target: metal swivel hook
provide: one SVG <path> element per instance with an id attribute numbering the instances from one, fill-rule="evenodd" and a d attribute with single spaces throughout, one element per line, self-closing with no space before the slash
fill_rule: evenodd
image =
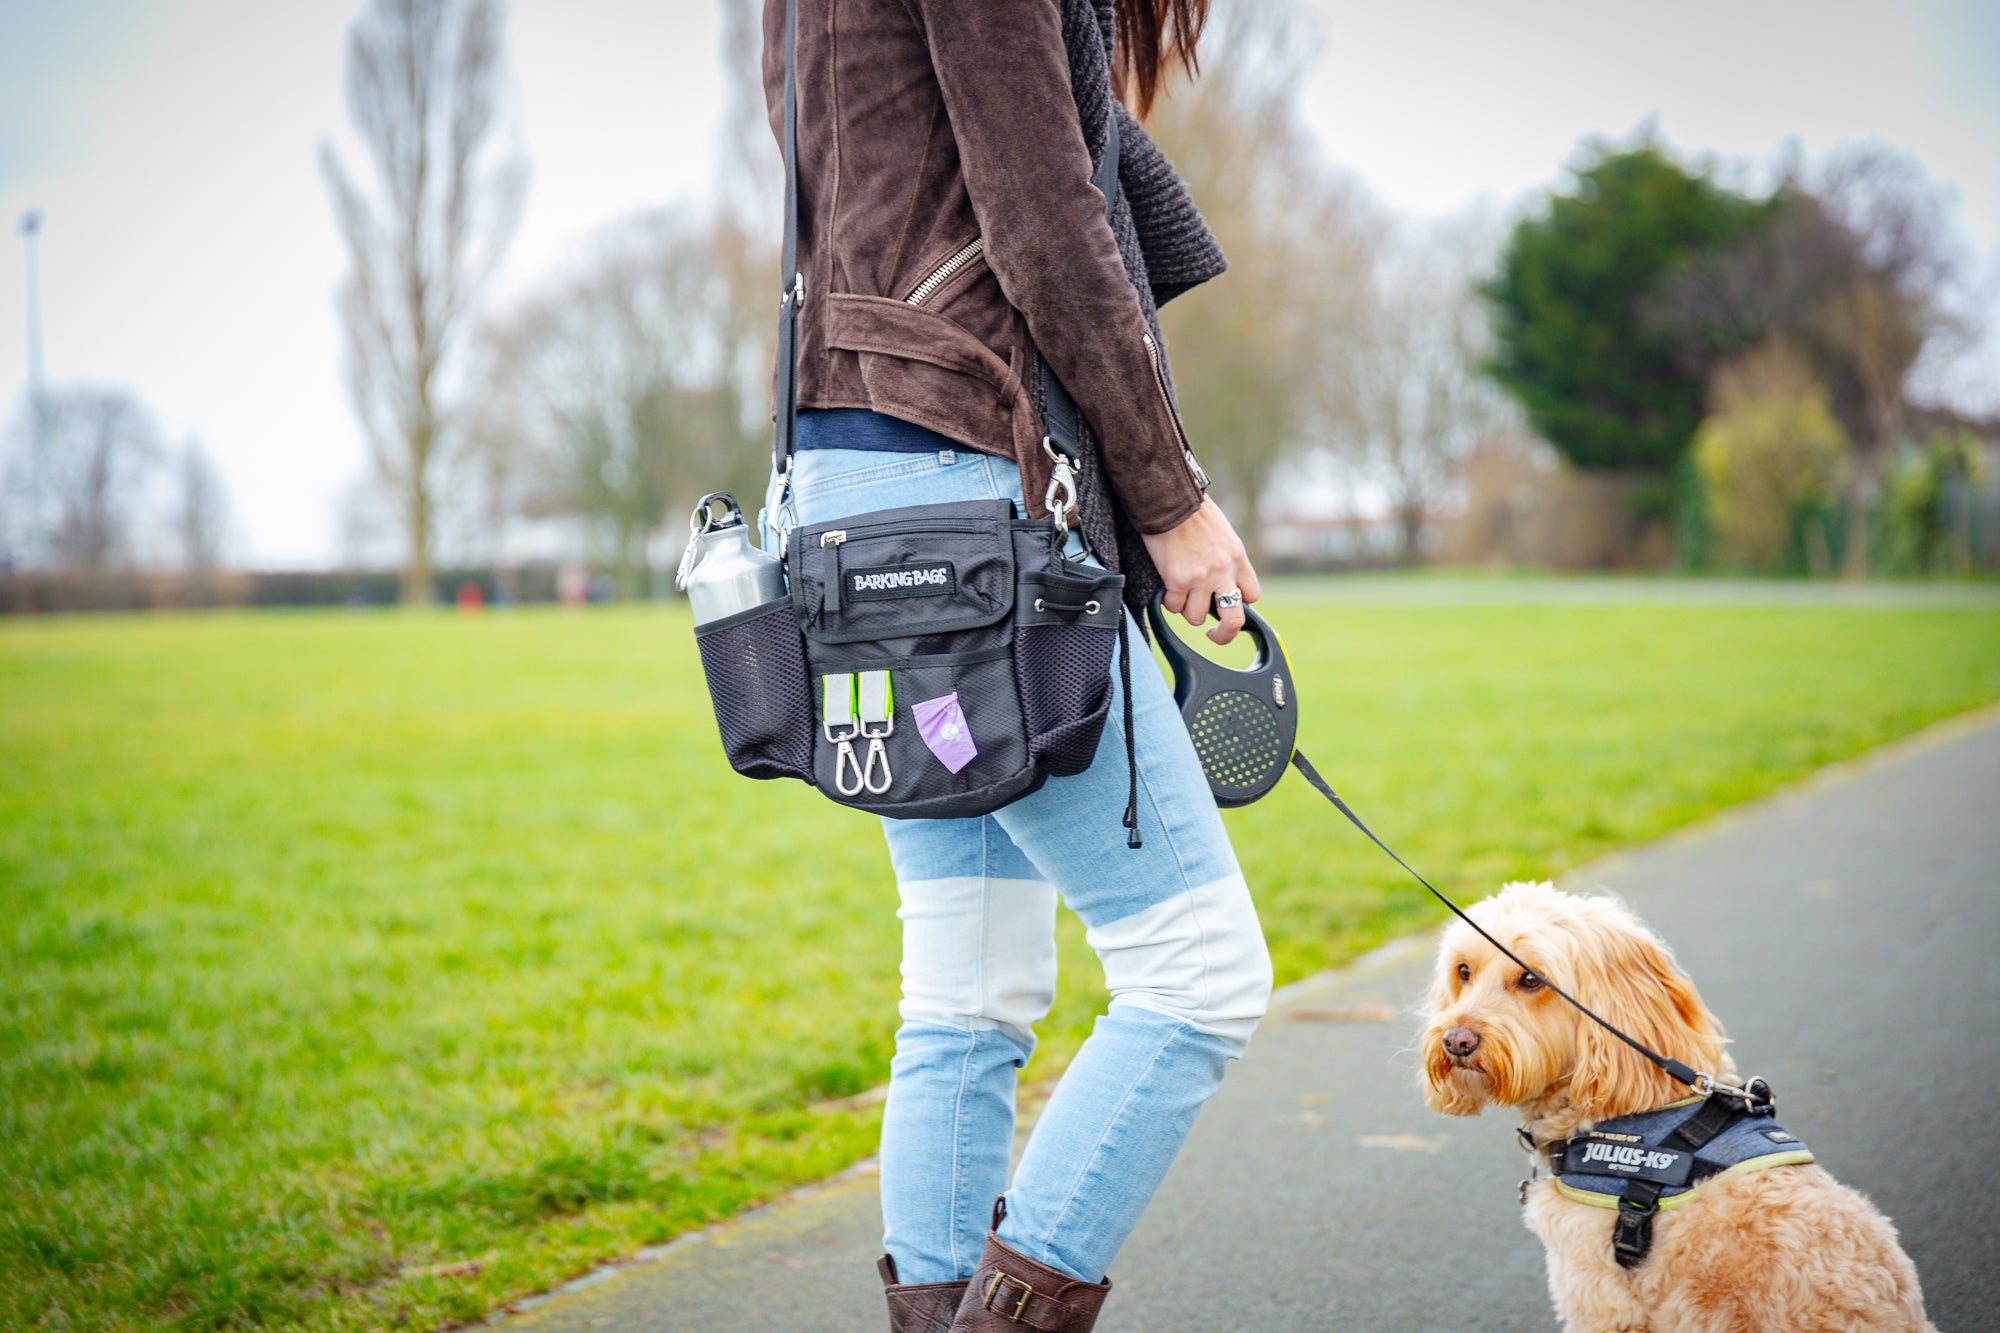
<path id="1" fill-rule="evenodd" d="M 879 723 L 862 722 L 858 726 L 859 735 L 870 739 L 864 769 L 864 787 L 870 794 L 879 795 L 886 793 L 891 786 L 892 777 L 884 739 L 893 734 L 895 720 L 892 714 Z M 879 785 L 876 777 L 879 765 Z"/>
<path id="2" fill-rule="evenodd" d="M 1773 1114 L 1775 1107 L 1775 1095 L 1768 1081 L 1760 1076 L 1749 1077 L 1740 1086 L 1720 1081 L 1706 1074 L 1699 1074 L 1691 1088 L 1699 1096 L 1721 1096 L 1738 1102 L 1746 1114 L 1755 1116 Z"/>
<path id="3" fill-rule="evenodd" d="M 860 794 L 866 786 L 867 779 L 851 740 L 843 738 L 837 742 L 835 785 L 838 794 L 851 797 Z M 851 784 L 847 776 L 852 772 Z M 871 750 L 870 763 L 873 758 Z"/>
<path id="4" fill-rule="evenodd" d="M 1069 516 L 1076 511 L 1077 496 L 1074 466 L 1070 458 L 1055 448 L 1051 437 L 1044 436 L 1042 448 L 1051 461 L 1052 467 L 1044 499 L 1045 506 L 1050 512 L 1052 520 L 1058 528 L 1067 528 Z"/>
<path id="5" fill-rule="evenodd" d="M 891 785 L 892 778 L 887 755 L 882 739 L 878 735 L 870 738 L 862 784 L 869 793 L 879 795 L 886 793 Z M 877 782 L 878 760 L 880 777 Z"/>
<path id="6" fill-rule="evenodd" d="M 835 790 L 844 797 L 858 795 L 864 788 L 865 779 L 862 767 L 854 749 L 853 740 L 861 734 L 861 724 L 852 721 L 842 730 L 837 731 L 834 723 L 822 722 L 825 739 L 836 747 Z M 848 777 L 850 770 L 853 776 L 851 786 Z"/>

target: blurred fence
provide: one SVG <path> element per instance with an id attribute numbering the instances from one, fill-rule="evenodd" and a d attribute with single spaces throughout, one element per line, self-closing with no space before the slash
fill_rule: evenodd
<path id="1" fill-rule="evenodd" d="M 370 607 L 396 604 L 401 588 L 399 572 L 391 570 L 218 572 L 201 574 L 137 571 L 35 571 L 0 574 L 0 614 L 260 607 Z M 497 570 L 483 567 L 439 570 L 434 577 L 434 601 L 478 606 L 605 599 L 609 582 L 603 575 L 550 563 L 537 563 Z"/>

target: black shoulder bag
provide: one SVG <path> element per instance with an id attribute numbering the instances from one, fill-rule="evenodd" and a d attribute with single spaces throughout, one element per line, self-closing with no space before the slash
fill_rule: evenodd
<path id="1" fill-rule="evenodd" d="M 1047 500 L 1051 520 L 1025 519 L 1007 499 L 899 507 L 781 531 L 788 596 L 696 627 L 697 641 L 725 749 L 735 770 L 755 778 L 801 778 L 837 802 L 896 818 L 945 818 L 984 815 L 1038 788 L 1049 777 L 1082 772 L 1095 756 L 1110 705 L 1112 649 L 1126 639 L 1122 576 L 1062 554 L 1081 464 L 1075 403 L 1045 367 L 1047 449 L 1054 465 Z M 786 185 L 782 300 L 778 334 L 774 465 L 781 480 L 780 514 L 787 509 L 796 416 L 796 319 L 806 296 L 798 264 L 796 0 L 787 0 L 783 131 Z M 1111 207 L 1117 192 L 1116 119 L 1096 182 Z M 1135 802 L 1127 801 L 1128 843 L 1138 846 Z"/>

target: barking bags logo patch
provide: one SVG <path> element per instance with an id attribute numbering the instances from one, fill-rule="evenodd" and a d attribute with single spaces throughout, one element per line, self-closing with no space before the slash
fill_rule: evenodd
<path id="1" fill-rule="evenodd" d="M 849 599 L 862 600 L 950 595 L 956 592 L 955 568 L 949 561 L 910 565 L 855 568 L 844 572 L 845 594 Z"/>

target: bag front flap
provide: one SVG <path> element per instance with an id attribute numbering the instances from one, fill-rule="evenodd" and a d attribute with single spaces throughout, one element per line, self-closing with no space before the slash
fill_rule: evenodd
<path id="1" fill-rule="evenodd" d="M 982 627 L 1000 622 L 1014 607 L 1016 566 L 1012 539 L 1013 501 L 996 498 L 879 510 L 795 529 L 789 540 L 787 561 L 794 607 L 806 637 L 825 644 L 851 643 Z"/>

